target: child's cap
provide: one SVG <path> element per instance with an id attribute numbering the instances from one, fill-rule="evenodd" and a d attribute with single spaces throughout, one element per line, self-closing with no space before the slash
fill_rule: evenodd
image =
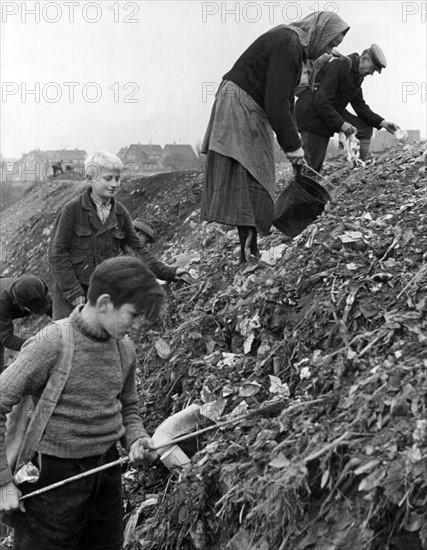
<path id="1" fill-rule="evenodd" d="M 13 292 L 17 305 L 22 308 L 28 308 L 31 312 L 39 314 L 45 313 L 51 306 L 51 298 L 47 286 L 43 280 L 33 275 L 24 275 L 15 282 L 13 286 Z"/>
<path id="2" fill-rule="evenodd" d="M 152 226 L 149 222 L 144 220 L 141 218 L 135 218 L 137 219 L 133 220 L 133 224 L 134 228 L 138 231 L 140 231 L 147 235 L 149 244 L 150 243 L 154 243 L 155 242 L 154 231 Z"/>

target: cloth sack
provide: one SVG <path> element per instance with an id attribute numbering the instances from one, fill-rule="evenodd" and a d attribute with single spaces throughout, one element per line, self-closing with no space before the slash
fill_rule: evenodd
<path id="1" fill-rule="evenodd" d="M 71 370 L 74 348 L 74 344 L 71 337 L 72 331 L 71 325 L 68 319 L 63 319 L 55 322 L 62 337 L 63 347 L 60 358 L 55 366 L 43 392 L 39 400 L 30 395 L 23 397 L 20 402 L 16 404 L 7 416 L 5 441 L 8 462 L 14 476 L 19 478 L 19 471 L 32 460 L 49 420 L 62 392 Z"/>

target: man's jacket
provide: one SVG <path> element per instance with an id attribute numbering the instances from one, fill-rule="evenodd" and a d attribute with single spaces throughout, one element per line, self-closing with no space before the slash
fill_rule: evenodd
<path id="1" fill-rule="evenodd" d="M 165 280 L 174 280 L 177 268 L 168 266 L 156 259 L 144 246 L 140 241 L 136 233 L 129 213 L 123 205 L 113 199 L 110 214 L 104 225 L 100 220 L 97 214 L 95 206 L 90 197 L 91 189 L 90 186 L 86 191 L 66 204 L 56 219 L 49 248 L 49 260 L 54 279 L 65 299 L 70 302 L 84 293 L 81 285 L 88 285 L 90 277 L 98 264 L 105 260 L 125 253 L 129 246 L 157 278 Z"/>
<path id="2" fill-rule="evenodd" d="M 13 300 L 11 288 L 18 278 L 6 278 L 0 277 L 0 347 L 4 347 L 15 351 L 19 351 L 26 339 L 18 336 L 14 334 L 14 330 L 13 319 L 28 317 L 30 313 L 20 308 Z"/>
<path id="3" fill-rule="evenodd" d="M 361 86 L 364 78 L 359 73 L 360 56 L 355 53 L 347 57 L 341 57 L 330 61 L 319 73 L 318 81 L 315 86 L 314 92 L 308 88 L 301 94 L 295 105 L 295 114 L 299 131 L 306 131 L 317 134 L 330 137 L 339 130 L 344 122 L 343 113 L 349 103 L 350 103 L 357 115 L 372 127 L 379 128 L 384 118 L 373 112 L 365 102 Z"/>

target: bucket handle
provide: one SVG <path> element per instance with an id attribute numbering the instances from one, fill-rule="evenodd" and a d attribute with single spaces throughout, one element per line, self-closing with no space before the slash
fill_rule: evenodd
<path id="1" fill-rule="evenodd" d="M 303 166 L 308 169 L 319 177 L 321 178 L 329 185 L 333 188 L 335 189 L 338 186 L 333 185 L 329 180 L 329 179 L 319 173 L 311 167 L 310 167 L 305 159 L 303 159 Z"/>

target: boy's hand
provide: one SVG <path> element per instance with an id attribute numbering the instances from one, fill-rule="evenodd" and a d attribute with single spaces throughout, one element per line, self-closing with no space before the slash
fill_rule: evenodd
<path id="1" fill-rule="evenodd" d="M 21 493 L 13 482 L 10 482 L 5 485 L 0 486 L 0 513 L 8 513 L 19 510 L 25 513 L 24 503 L 19 500 Z"/>
<path id="2" fill-rule="evenodd" d="M 71 303 L 74 307 L 78 307 L 76 306 L 81 305 L 85 304 L 86 300 L 84 296 L 78 296 L 78 297 L 74 299 Z"/>
<path id="3" fill-rule="evenodd" d="M 185 274 L 189 274 L 188 270 L 186 270 L 182 268 L 177 268 L 176 273 L 176 277 L 179 277 Z"/>
<path id="4" fill-rule="evenodd" d="M 154 445 L 153 441 L 151 437 L 143 437 L 138 439 L 131 445 L 129 455 L 130 463 L 133 465 L 138 465 L 146 463 L 148 461 L 152 462 L 156 460 L 158 456 L 157 452 L 154 449 L 153 451 Z"/>
<path id="5" fill-rule="evenodd" d="M 178 268 L 176 272 L 176 279 L 180 279 L 188 284 L 193 284 L 197 282 L 197 281 L 198 280 L 191 276 L 191 275 L 188 271 L 181 268 Z"/>

